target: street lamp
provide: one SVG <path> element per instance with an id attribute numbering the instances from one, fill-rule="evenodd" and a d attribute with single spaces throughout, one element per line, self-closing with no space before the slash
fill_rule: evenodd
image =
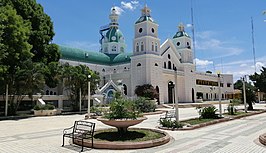
<path id="1" fill-rule="evenodd" d="M 88 75 L 88 111 L 87 109 L 88 113 L 88 120 L 90 117 L 90 81 L 91 75 Z"/>
<path id="2" fill-rule="evenodd" d="M 246 102 L 246 90 L 245 86 L 246 76 L 245 74 L 243 78 L 242 79 L 243 85 L 243 89 L 244 103 L 244 107 L 245 113 L 247 113 Z"/>
<path id="3" fill-rule="evenodd" d="M 174 67 L 175 75 L 175 111 L 176 121 L 179 122 L 179 114 L 178 99 L 178 92 L 177 88 L 178 90 L 177 83 L 177 71 L 176 67 Z"/>
<path id="4" fill-rule="evenodd" d="M 220 117 L 222 117 L 222 111 L 221 98 L 221 76 L 220 72 L 217 73 L 218 77 L 218 88 L 219 96 L 218 94 L 219 98 L 219 107 Z"/>

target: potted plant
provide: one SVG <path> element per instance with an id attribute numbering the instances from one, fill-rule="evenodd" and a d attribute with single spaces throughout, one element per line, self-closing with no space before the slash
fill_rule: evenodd
<path id="1" fill-rule="evenodd" d="M 119 97 L 114 96 L 116 97 L 114 101 L 110 104 L 110 111 L 101 118 L 96 119 L 107 125 L 112 126 L 117 128 L 119 133 L 123 133 L 127 132 L 127 128 L 130 126 L 132 126 L 140 123 L 147 118 L 142 116 L 137 110 L 136 106 L 133 101 Z"/>
<path id="2" fill-rule="evenodd" d="M 48 104 L 44 104 L 46 105 L 35 105 L 33 109 L 34 111 L 34 115 L 37 116 L 47 116 L 56 115 L 57 110 L 56 110 L 54 105 Z"/>

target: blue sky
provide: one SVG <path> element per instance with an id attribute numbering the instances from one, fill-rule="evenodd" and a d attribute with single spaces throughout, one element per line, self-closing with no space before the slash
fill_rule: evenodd
<path id="1" fill-rule="evenodd" d="M 234 80 L 238 80 L 241 76 L 251 74 L 255 71 L 253 58 L 252 43 L 251 17 L 253 17 L 254 25 L 254 30 L 256 62 L 256 68 L 258 73 L 261 66 L 266 66 L 266 44 L 265 40 L 266 28 L 266 15 L 263 15 L 263 11 L 266 10 L 266 1 L 260 0 L 167 0 L 126 0 L 124 1 L 118 0 L 42 0 L 37 0 L 44 8 L 45 12 L 52 18 L 56 35 L 55 36 L 53 42 L 59 44 L 94 51 L 98 51 L 100 46 L 98 42 L 100 38 L 99 27 L 109 23 L 109 15 L 111 6 L 116 6 L 120 11 L 120 20 L 119 18 L 120 29 L 123 33 L 125 37 L 127 45 L 127 51 L 131 53 L 134 34 L 134 24 L 140 15 L 141 8 L 147 3 L 148 7 L 152 10 L 151 14 L 153 18 L 159 25 L 159 37 L 162 43 L 168 38 L 172 38 L 177 31 L 177 27 L 180 22 L 188 26 L 185 30 L 192 36 L 191 27 L 188 27 L 191 22 L 191 6 L 193 6 L 194 16 L 197 68 L 198 71 L 205 71 L 209 70 L 214 72 L 219 71 L 223 73 L 230 73 L 234 75 Z"/>

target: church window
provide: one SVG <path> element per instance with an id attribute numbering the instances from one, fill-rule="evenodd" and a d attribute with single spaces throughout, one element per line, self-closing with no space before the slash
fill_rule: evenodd
<path id="1" fill-rule="evenodd" d="M 144 44 L 145 43 L 141 42 L 141 51 L 144 51 Z"/>
<path id="2" fill-rule="evenodd" d="M 171 59 L 171 57 L 169 53 L 168 55 L 168 59 Z"/>
<path id="3" fill-rule="evenodd" d="M 168 69 L 171 69 L 171 61 L 168 61 Z"/>
<path id="4" fill-rule="evenodd" d="M 173 68 L 174 70 L 175 66 L 173 63 Z"/>
<path id="5" fill-rule="evenodd" d="M 158 66 L 157 62 L 156 64 L 155 62 L 155 66 Z"/>
<path id="6" fill-rule="evenodd" d="M 187 44 L 188 47 L 190 45 L 188 41 Z"/>
<path id="7" fill-rule="evenodd" d="M 141 28 L 139 28 L 139 33 L 142 33 L 143 29 Z"/>
<path id="8" fill-rule="evenodd" d="M 166 62 L 164 62 L 164 68 L 166 68 Z"/>
<path id="9" fill-rule="evenodd" d="M 139 44 L 137 42 L 136 47 L 136 52 L 139 52 Z"/>
<path id="10" fill-rule="evenodd" d="M 124 83 L 123 85 L 124 95 L 127 95 L 127 87 Z"/>
<path id="11" fill-rule="evenodd" d="M 155 43 L 155 52 L 159 51 L 158 50 L 158 43 Z"/>
<path id="12" fill-rule="evenodd" d="M 141 63 L 139 63 L 138 62 L 137 67 L 141 66 Z"/>
<path id="13" fill-rule="evenodd" d="M 124 52 L 124 48 L 122 47 L 120 47 L 120 52 Z"/>
<path id="14" fill-rule="evenodd" d="M 46 95 L 49 95 L 49 90 L 46 90 Z"/>
<path id="15" fill-rule="evenodd" d="M 116 46 L 112 46 L 112 51 L 116 51 Z"/>
<path id="16" fill-rule="evenodd" d="M 152 42 L 152 51 L 154 51 L 154 42 Z"/>
<path id="17" fill-rule="evenodd" d="M 53 95 L 53 91 L 50 91 L 50 95 Z"/>
<path id="18" fill-rule="evenodd" d="M 151 29 L 152 33 L 156 32 L 155 31 L 154 28 Z"/>
<path id="19" fill-rule="evenodd" d="M 180 42 L 177 42 L 177 46 L 180 46 Z"/>
<path id="20" fill-rule="evenodd" d="M 105 72 L 105 69 L 102 69 L 102 72 Z"/>

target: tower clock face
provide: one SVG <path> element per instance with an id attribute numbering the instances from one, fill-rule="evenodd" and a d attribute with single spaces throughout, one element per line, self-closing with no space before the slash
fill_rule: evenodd
<path id="1" fill-rule="evenodd" d="M 141 28 L 139 28 L 139 33 L 142 33 L 143 29 Z"/>

